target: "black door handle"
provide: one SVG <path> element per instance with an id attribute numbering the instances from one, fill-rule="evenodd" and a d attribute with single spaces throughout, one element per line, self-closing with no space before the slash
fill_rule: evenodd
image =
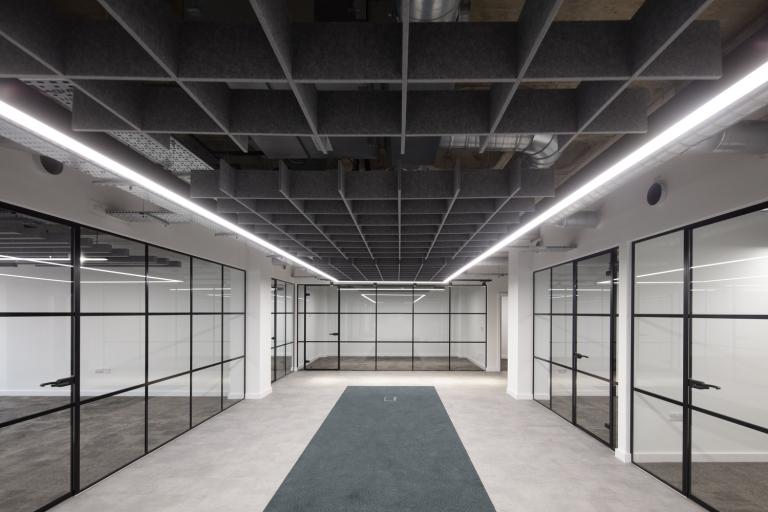
<path id="1" fill-rule="evenodd" d="M 699 380 L 689 379 L 689 384 L 692 388 L 702 390 L 715 389 L 720 391 L 721 387 L 715 385 L 709 384 Z"/>
<path id="2" fill-rule="evenodd" d="M 576 353 L 575 355 L 577 359 L 585 358 L 589 358 L 589 356 L 584 354 Z"/>
<path id="3" fill-rule="evenodd" d="M 339 333 L 337 332 L 331 332 L 333 333 L 329 333 L 329 335 L 334 336 L 339 336 Z"/>
<path id="4" fill-rule="evenodd" d="M 53 387 L 64 387 L 71 386 L 74 382 L 74 375 L 69 377 L 61 378 L 54 381 L 42 383 L 40 387 L 50 386 Z"/>

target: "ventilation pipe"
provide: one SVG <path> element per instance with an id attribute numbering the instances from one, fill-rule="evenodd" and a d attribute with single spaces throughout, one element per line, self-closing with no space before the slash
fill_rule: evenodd
<path id="1" fill-rule="evenodd" d="M 600 222 L 600 215 L 598 211 L 580 211 L 565 217 L 555 222 L 555 225 L 565 228 L 596 228 Z"/>
<path id="2" fill-rule="evenodd" d="M 458 20 L 461 12 L 461 0 L 411 0 L 410 5 L 410 22 L 454 22 Z M 399 9 L 402 9 L 402 4 L 398 2 Z"/>
<path id="3" fill-rule="evenodd" d="M 490 136 L 486 151 L 513 151 L 522 153 L 527 156 L 528 164 L 531 168 L 542 169 L 551 167 L 559 157 L 559 147 L 557 135 L 547 134 L 536 134 L 532 135 L 496 135 Z M 475 149 L 481 146 L 480 136 L 462 136 L 441 136 L 440 147 L 447 149 Z"/>
<path id="4" fill-rule="evenodd" d="M 746 121 L 732 125 L 721 132 L 689 148 L 688 151 L 697 152 L 735 153 L 756 154 L 768 154 L 768 121 Z"/>

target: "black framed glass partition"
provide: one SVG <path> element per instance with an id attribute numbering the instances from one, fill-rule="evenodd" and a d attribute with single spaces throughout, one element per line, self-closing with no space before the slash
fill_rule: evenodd
<path id="1" fill-rule="evenodd" d="M 309 370 L 445 370 L 484 370 L 487 363 L 487 290 L 484 282 L 471 282 L 444 286 L 422 285 L 356 285 L 345 286 L 323 285 L 298 285 L 298 332 L 300 367 Z"/>
<path id="2" fill-rule="evenodd" d="M 271 359 L 271 381 L 275 382 L 293 371 L 295 367 L 294 355 L 295 351 L 295 344 L 294 329 L 295 325 L 294 314 L 296 298 L 295 285 L 278 279 L 273 279 L 271 289 L 273 306 L 272 310 Z"/>
<path id="3" fill-rule="evenodd" d="M 0 503 L 12 510 L 42 510 L 84 489 L 244 398 L 245 368 L 245 275 L 244 271 L 91 228 L 8 206 L 0 206 L 0 346 L 6 357 L 0 359 L 0 481 Z"/>
<path id="4" fill-rule="evenodd" d="M 617 251 L 614 249 L 534 272 L 533 323 L 533 395 L 535 400 L 612 448 L 615 446 L 616 402 L 616 387 L 615 376 Z"/>
<path id="5" fill-rule="evenodd" d="M 750 512 L 764 510 L 768 501 L 768 408 L 765 399 L 768 383 L 765 372 L 768 350 L 765 335 L 768 330 L 768 213 L 764 204 L 633 243 L 633 352 L 632 439 L 633 462 L 710 510 Z"/>

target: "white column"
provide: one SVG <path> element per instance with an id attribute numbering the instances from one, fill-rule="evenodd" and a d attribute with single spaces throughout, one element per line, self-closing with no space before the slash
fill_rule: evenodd
<path id="1" fill-rule="evenodd" d="M 246 399 L 260 399 L 271 393 L 271 331 L 270 318 L 272 307 L 270 268 L 270 264 L 264 253 L 254 248 L 249 250 L 247 271 L 246 342 Z"/>
<path id="2" fill-rule="evenodd" d="M 615 456 L 624 462 L 630 462 L 631 458 L 630 442 L 631 422 L 631 355 L 631 310 L 632 298 L 631 294 L 632 266 L 631 242 L 625 242 L 619 246 L 619 267 L 618 274 L 617 321 L 616 372 L 618 401 L 617 405 L 617 444 L 615 452 Z"/>
<path id="3" fill-rule="evenodd" d="M 532 313 L 533 303 L 532 253 L 528 250 L 518 249 L 509 249 L 508 291 L 508 383 L 507 392 L 516 399 L 525 400 L 532 400 L 533 322 Z"/>

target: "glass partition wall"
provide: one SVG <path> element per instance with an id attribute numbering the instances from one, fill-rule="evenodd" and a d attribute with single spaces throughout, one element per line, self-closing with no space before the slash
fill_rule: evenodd
<path id="1" fill-rule="evenodd" d="M 615 447 L 616 384 L 614 376 L 615 371 L 616 290 L 617 254 L 615 249 L 542 270 L 534 272 L 534 334 L 533 385 L 534 399 L 610 447 Z"/>
<path id="2" fill-rule="evenodd" d="M 273 304 L 272 315 L 272 334 L 271 381 L 275 382 L 293 371 L 295 366 L 293 354 L 295 353 L 294 322 L 295 284 L 273 278 L 271 287 Z"/>
<path id="3" fill-rule="evenodd" d="M 4 510 L 41 510 L 89 486 L 244 398 L 245 366 L 244 320 L 245 272 L 87 227 L 0 205 L 0 349 L 4 355 L 0 360 L 0 459 L 0 501 Z"/>
<path id="4" fill-rule="evenodd" d="M 298 331 L 300 367 L 309 370 L 439 370 L 485 370 L 487 337 L 486 327 L 487 291 L 484 283 L 468 283 L 445 286 L 386 286 L 368 285 L 362 286 L 298 285 Z"/>
<path id="5" fill-rule="evenodd" d="M 633 462 L 711 510 L 749 512 L 764 510 L 768 501 L 768 379 L 766 371 L 768 347 L 768 209 L 765 204 L 634 243 L 633 382 Z"/>

